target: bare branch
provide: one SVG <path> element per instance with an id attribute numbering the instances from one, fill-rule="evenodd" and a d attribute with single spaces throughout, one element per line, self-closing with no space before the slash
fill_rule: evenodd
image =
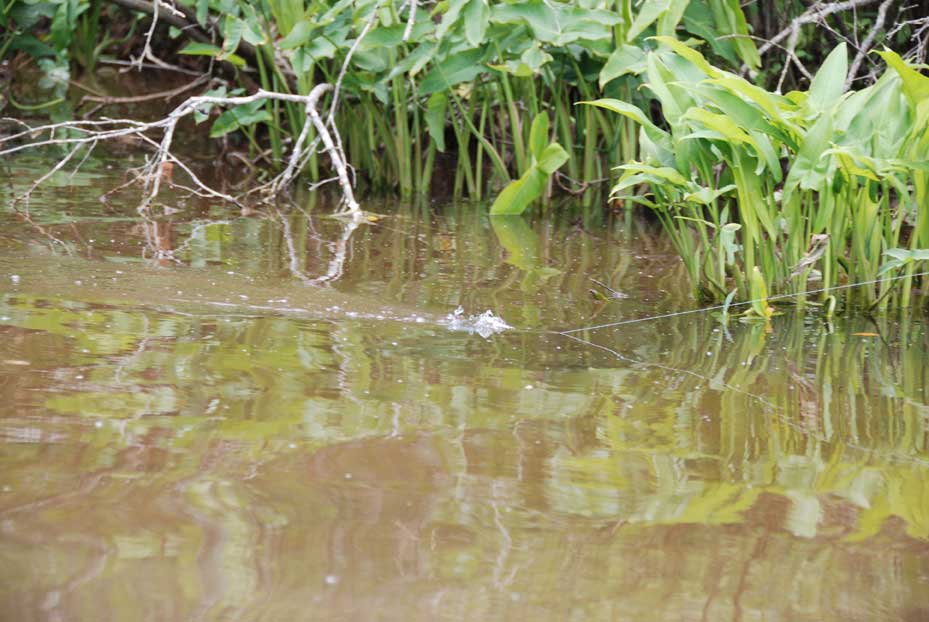
<path id="1" fill-rule="evenodd" d="M 86 102 L 95 102 L 107 105 L 140 103 L 160 99 L 170 100 L 174 97 L 203 84 L 209 80 L 209 75 L 205 74 L 185 85 L 174 89 L 141 95 L 126 97 L 118 97 L 94 95 L 87 95 L 82 98 L 81 103 Z"/>
<path id="2" fill-rule="evenodd" d="M 251 95 L 235 97 L 202 96 L 190 97 L 174 109 L 167 117 L 151 122 L 142 122 L 129 119 L 103 119 L 95 121 L 78 120 L 29 128 L 8 136 L 0 136 L 0 157 L 31 148 L 50 145 L 64 145 L 73 146 L 71 153 L 37 183 L 42 182 L 62 167 L 84 146 L 95 145 L 100 141 L 129 136 L 134 136 L 154 148 L 155 153 L 142 168 L 136 179 L 143 183 L 143 199 L 139 209 L 144 212 L 158 196 L 169 163 L 184 171 L 202 193 L 242 206 L 240 199 L 212 188 L 198 178 L 194 172 L 170 151 L 178 122 L 208 105 L 237 106 L 268 99 L 302 104 L 306 111 L 307 123 L 294 145 L 284 172 L 272 181 L 264 198 L 272 198 L 290 185 L 309 155 L 317 149 L 317 140 L 306 146 L 310 124 L 315 129 L 336 172 L 347 211 L 357 220 L 363 215 L 355 198 L 348 173 L 348 165 L 337 143 L 338 133 L 334 126 L 330 129 L 323 121 L 317 108 L 319 101 L 325 93 L 332 89 L 332 84 L 318 84 L 307 96 L 259 90 Z M 48 137 L 20 144 L 16 141 L 42 136 Z M 161 140 L 156 140 L 148 134 L 158 131 L 162 132 Z M 60 138 L 56 134 L 66 130 L 70 133 Z"/>
<path id="3" fill-rule="evenodd" d="M 850 68 L 845 84 L 845 91 L 851 87 L 859 72 L 862 64 L 875 41 L 878 34 L 883 30 L 889 8 L 893 4 L 895 0 L 884 0 L 879 7 L 875 21 L 871 29 L 858 50 Z"/>
<path id="4" fill-rule="evenodd" d="M 27 191 L 13 200 L 14 205 L 21 201 L 28 200 L 33 192 L 43 183 L 60 170 L 84 147 L 84 144 L 78 144 L 50 170 L 35 181 L 33 183 Z M 93 145 L 88 148 L 92 149 Z"/>
<path id="5" fill-rule="evenodd" d="M 804 25 L 820 22 L 825 16 L 854 9 L 877 2 L 877 0 L 846 0 L 848 1 L 825 4 L 819 1 L 815 3 L 801 15 L 793 19 L 789 25 L 769 40 L 758 49 L 759 55 L 763 55 L 793 33 L 797 31 Z"/>
<path id="6" fill-rule="evenodd" d="M 418 0 L 410 0 L 410 8 L 407 22 L 402 39 L 403 43 L 407 41 L 411 35 L 415 21 L 416 14 L 418 6 Z"/>

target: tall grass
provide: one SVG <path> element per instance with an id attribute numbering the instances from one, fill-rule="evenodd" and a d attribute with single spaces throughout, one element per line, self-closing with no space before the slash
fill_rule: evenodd
<path id="1" fill-rule="evenodd" d="M 671 237 L 686 266 L 698 298 L 722 300 L 733 289 L 740 298 L 765 298 L 768 293 L 797 293 L 853 282 L 877 281 L 850 293 L 851 299 L 877 308 L 909 303 L 917 263 L 929 259 L 929 205 L 929 80 L 891 51 L 881 53 L 888 67 L 873 86 L 853 92 L 843 92 L 848 60 L 844 43 L 833 50 L 807 89 L 782 95 L 764 90 L 734 74 L 714 67 L 698 51 L 676 40 L 660 36 L 661 49 L 646 55 L 646 87 L 660 105 L 664 128 L 653 123 L 641 109 L 625 101 L 602 99 L 590 103 L 633 120 L 641 126 L 642 160 L 620 166 L 623 175 L 612 192 L 652 207 Z M 762 303 L 755 312 L 766 316 L 771 310 Z"/>

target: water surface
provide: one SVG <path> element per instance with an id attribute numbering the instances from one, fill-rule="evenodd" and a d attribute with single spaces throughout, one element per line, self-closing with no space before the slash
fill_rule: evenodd
<path id="1" fill-rule="evenodd" d="M 389 217 L 353 230 L 308 200 L 288 211 L 242 216 L 218 205 L 163 197 L 170 215 L 140 220 L 130 196 L 97 197 L 122 179 L 117 161 L 95 160 L 78 176 L 60 175 L 16 212 L 10 202 L 49 161 L 22 157 L 9 163 L 0 216 L 0 618 L 12 620 L 915 620 L 929 620 L 929 339 L 922 314 L 876 319 L 854 315 L 825 322 L 814 312 L 785 311 L 768 326 L 690 315 L 562 336 L 559 331 L 690 308 L 685 277 L 657 229 L 635 217 L 561 209 L 532 219 L 489 220 L 482 206 L 366 204 Z M 490 337 L 447 328 L 443 319 L 460 305 L 467 315 L 491 310 L 514 328 Z"/>

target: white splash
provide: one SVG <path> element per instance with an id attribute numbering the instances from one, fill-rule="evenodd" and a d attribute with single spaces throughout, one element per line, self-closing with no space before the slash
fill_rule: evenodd
<path id="1" fill-rule="evenodd" d="M 460 306 L 453 312 L 446 316 L 445 321 L 449 329 L 454 330 L 475 333 L 486 339 L 492 335 L 503 332 L 512 328 L 501 318 L 496 316 L 490 309 L 477 316 L 471 315 L 466 316 L 462 307 Z"/>

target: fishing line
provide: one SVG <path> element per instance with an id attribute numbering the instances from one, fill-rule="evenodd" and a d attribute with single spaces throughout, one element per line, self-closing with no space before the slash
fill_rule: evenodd
<path id="1" fill-rule="evenodd" d="M 610 323 L 553 332 L 565 336 L 578 332 L 589 331 L 651 321 L 656 320 L 731 308 L 778 300 L 793 298 L 807 295 L 847 289 L 886 282 L 891 282 L 907 278 L 929 276 L 929 270 L 911 275 L 904 274 L 891 277 L 840 285 L 801 292 L 775 295 L 764 298 L 705 307 L 657 315 L 618 321 Z"/>
<path id="2" fill-rule="evenodd" d="M 543 331 L 549 334 L 554 334 L 603 351 L 624 362 L 691 376 L 707 383 L 710 388 L 714 382 L 719 382 L 721 386 L 727 390 L 738 393 L 767 407 L 762 413 L 777 419 L 795 432 L 820 443 L 829 443 L 833 440 L 818 431 L 807 427 L 792 420 L 786 407 L 775 403 L 763 396 L 741 388 L 726 381 L 704 375 L 689 369 L 684 369 L 632 357 L 621 353 L 617 350 L 574 335 L 574 331 Z M 845 446 L 872 455 L 876 455 L 884 459 L 914 464 L 924 467 L 929 467 L 929 462 L 916 457 L 897 453 L 886 453 L 845 440 Z M 826 291 L 847 288 L 868 283 L 863 282 L 854 284 L 822 289 L 816 291 Z M 667 314 L 665 315 L 622 322 L 620 324 L 672 316 L 681 314 Z M 712 308 L 692 310 L 683 313 L 693 313 L 710 310 Z M 928 271 L 911 276 L 920 276 L 929 275 Z M 750 415 L 757 414 L 749 410 Z"/>

